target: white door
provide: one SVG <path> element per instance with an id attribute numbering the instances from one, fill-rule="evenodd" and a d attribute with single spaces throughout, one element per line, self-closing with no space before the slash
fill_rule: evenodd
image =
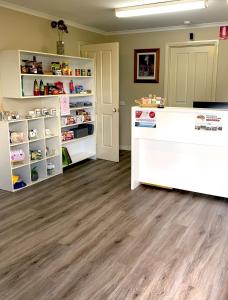
<path id="1" fill-rule="evenodd" d="M 81 56 L 93 58 L 95 59 L 96 81 L 96 106 L 97 128 L 97 157 L 103 159 L 118 162 L 119 160 L 119 43 L 107 43 L 103 44 L 94 44 L 81 46 Z"/>
<path id="2" fill-rule="evenodd" d="M 169 54 L 168 83 L 168 88 L 166 96 L 167 97 L 169 106 L 193 107 L 193 101 L 215 101 L 216 80 L 217 66 L 217 45 L 210 45 L 187 46 L 183 47 L 170 47 Z"/>

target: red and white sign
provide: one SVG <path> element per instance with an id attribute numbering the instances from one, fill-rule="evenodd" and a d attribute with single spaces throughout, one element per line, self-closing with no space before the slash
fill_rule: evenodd
<path id="1" fill-rule="evenodd" d="M 224 40 L 228 39 L 228 26 L 221 26 L 220 29 L 220 34 L 219 35 L 220 39 Z"/>
<path id="2" fill-rule="evenodd" d="M 135 126 L 138 127 L 156 128 L 156 116 L 155 112 L 149 109 L 147 110 L 137 110 L 135 113 Z"/>

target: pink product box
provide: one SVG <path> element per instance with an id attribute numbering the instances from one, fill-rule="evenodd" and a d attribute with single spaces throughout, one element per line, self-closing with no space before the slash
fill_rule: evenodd
<path id="1" fill-rule="evenodd" d="M 21 162 L 25 160 L 25 154 L 23 150 L 19 149 L 20 150 L 15 150 L 11 151 L 11 162 L 14 163 Z"/>

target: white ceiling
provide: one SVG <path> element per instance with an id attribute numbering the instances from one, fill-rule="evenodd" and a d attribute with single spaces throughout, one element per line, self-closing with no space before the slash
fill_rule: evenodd
<path id="1" fill-rule="evenodd" d="M 5 1 L 0 1 L 0 3 L 11 4 L 23 7 L 43 13 L 58 17 L 103 31 L 108 32 L 140 29 L 166 27 L 183 25 L 184 21 L 191 21 L 192 25 L 219 22 L 224 22 L 228 21 L 228 0 L 208 0 L 209 4 L 209 8 L 201 10 L 151 16 L 136 17 L 123 19 L 116 18 L 114 12 L 114 8 L 131 5 L 137 2 L 142 2 L 144 1 L 128 0 L 37 0 L 3 0 Z"/>

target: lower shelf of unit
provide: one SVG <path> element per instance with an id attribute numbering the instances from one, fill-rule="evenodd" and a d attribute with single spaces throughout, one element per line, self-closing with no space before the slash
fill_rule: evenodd
<path id="1" fill-rule="evenodd" d="M 92 157 L 96 155 L 96 153 L 92 152 L 80 152 L 82 153 L 77 153 L 73 155 L 71 155 L 71 157 L 72 163 L 68 165 L 64 166 L 63 164 L 63 168 L 65 168 L 69 166 L 84 160 Z"/>
<path id="2" fill-rule="evenodd" d="M 44 181 L 48 179 L 56 176 L 61 174 L 63 173 L 59 172 L 57 173 L 52 175 L 48 175 L 45 177 L 39 178 L 37 181 L 31 182 L 24 187 L 23 187 L 19 189 L 13 189 L 13 192 L 16 192 L 24 189 L 28 187 L 32 186 L 36 184 Z"/>
<path id="3" fill-rule="evenodd" d="M 31 163 L 27 162 L 25 163 L 11 164 L 12 171 L 13 170 L 15 170 L 21 168 L 30 164 Z"/>
<path id="4" fill-rule="evenodd" d="M 93 137 L 95 136 L 92 134 L 90 135 L 88 135 L 84 137 L 71 139 L 72 140 L 62 141 L 62 145 L 68 144 L 83 140 Z"/>

